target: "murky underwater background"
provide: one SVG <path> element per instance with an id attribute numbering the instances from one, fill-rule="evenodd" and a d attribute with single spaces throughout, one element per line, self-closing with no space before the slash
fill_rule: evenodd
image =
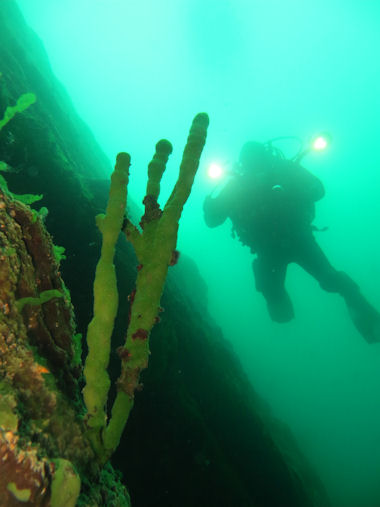
<path id="1" fill-rule="evenodd" d="M 295 305 L 296 319 L 288 325 L 271 323 L 262 296 L 255 292 L 249 249 L 231 238 L 231 223 L 209 230 L 203 222 L 202 205 L 204 197 L 214 189 L 215 183 L 207 177 L 207 166 L 214 161 L 228 168 L 236 161 L 242 143 L 251 139 L 262 141 L 281 135 L 297 135 L 307 142 L 316 132 L 329 131 L 333 141 L 326 153 L 309 155 L 303 164 L 325 182 L 326 196 L 317 206 L 316 226 L 329 226 L 328 232 L 317 233 L 318 241 L 335 267 L 351 275 L 371 302 L 380 310 L 380 151 L 380 57 L 380 3 L 374 0 L 264 0 L 49 0 L 17 0 L 27 20 L 45 44 L 54 71 L 65 86 L 82 118 L 88 123 L 104 151 L 113 160 L 118 151 L 130 151 L 133 160 L 129 192 L 138 203 L 144 196 L 147 166 L 157 140 L 165 136 L 175 145 L 163 185 L 160 202 L 164 203 L 174 183 L 187 133 L 193 116 L 201 110 L 210 113 L 209 135 L 193 192 L 181 219 L 178 249 L 194 258 L 209 288 L 209 309 L 235 348 L 257 391 L 270 403 L 275 414 L 290 426 L 299 444 L 325 484 L 334 507 L 371 507 L 380 506 L 380 344 L 368 345 L 352 326 L 342 299 L 322 291 L 316 282 L 294 265 L 288 271 L 287 286 Z M 287 142 L 281 146 L 289 157 L 298 146 Z"/>

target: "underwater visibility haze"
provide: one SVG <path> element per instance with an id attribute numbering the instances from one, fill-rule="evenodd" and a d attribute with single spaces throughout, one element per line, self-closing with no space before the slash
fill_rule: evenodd
<path id="1" fill-rule="evenodd" d="M 113 162 L 118 151 L 132 154 L 128 193 L 139 204 L 145 191 L 147 166 L 153 145 L 164 136 L 175 146 L 161 184 L 160 203 L 165 203 L 175 183 L 188 128 L 195 114 L 205 110 L 211 120 L 198 174 L 180 222 L 177 249 L 193 259 L 207 285 L 202 294 L 193 293 L 194 299 L 203 299 L 207 293 L 209 311 L 236 352 L 255 390 L 269 403 L 275 416 L 289 426 L 300 448 L 320 478 L 334 507 L 380 507 L 380 343 L 368 344 L 352 323 L 342 297 L 322 290 L 318 283 L 297 265 L 290 264 L 285 284 L 294 306 L 295 318 L 286 324 L 271 321 L 264 298 L 255 288 L 250 248 L 232 237 L 230 219 L 214 229 L 205 225 L 203 206 L 206 196 L 218 196 L 232 179 L 241 148 L 248 140 L 263 143 L 276 137 L 293 136 L 301 140 L 305 149 L 318 134 L 327 133 L 329 141 L 325 150 L 307 152 L 301 164 L 324 183 L 325 196 L 316 203 L 315 238 L 336 270 L 344 271 L 358 284 L 365 297 L 380 311 L 380 198 L 380 152 L 379 147 L 380 119 L 380 3 L 369 0 L 283 0 L 138 0 L 16 0 L 26 20 L 44 43 L 53 71 L 68 92 L 80 116 L 88 124 L 106 155 Z M 281 139 L 274 143 L 289 159 L 301 148 L 296 139 Z M 222 168 L 220 178 L 211 178 L 208 170 L 211 165 Z"/>

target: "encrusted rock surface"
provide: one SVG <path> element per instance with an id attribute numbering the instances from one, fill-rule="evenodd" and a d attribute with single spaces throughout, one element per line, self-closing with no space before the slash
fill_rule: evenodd
<path id="1" fill-rule="evenodd" d="M 59 265 L 51 238 L 38 214 L 9 194 L 0 190 L 0 507 L 27 506 L 55 506 L 51 501 L 52 486 L 56 477 L 57 463 L 73 464 L 77 472 L 73 468 L 72 478 L 78 483 L 80 473 L 85 478 L 84 493 L 81 505 L 91 500 L 92 505 L 108 505 L 103 499 L 111 493 L 117 506 L 128 506 L 128 494 L 111 470 L 107 471 L 113 485 L 104 485 L 101 470 L 91 466 L 93 453 L 85 436 L 85 429 L 81 416 L 83 412 L 78 381 L 81 371 L 78 355 L 74 350 L 75 336 L 74 315 L 69 295 L 60 276 Z M 70 490 L 70 483 L 62 482 L 62 492 Z"/>

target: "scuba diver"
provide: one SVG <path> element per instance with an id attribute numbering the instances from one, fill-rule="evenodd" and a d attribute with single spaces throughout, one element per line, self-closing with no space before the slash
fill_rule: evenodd
<path id="1" fill-rule="evenodd" d="M 296 263 L 318 281 L 322 289 L 328 292 L 337 293 L 343 297 L 354 325 L 368 343 L 380 342 L 380 314 L 362 295 L 358 286 L 346 273 L 336 270 L 331 264 L 317 243 L 313 231 L 318 230 L 312 223 L 315 216 L 315 202 L 323 198 L 325 191 L 321 181 L 300 165 L 301 156 L 293 160 L 286 160 L 280 151 L 269 143 L 263 144 L 251 141 L 245 144 L 241 150 L 239 162 L 240 169 L 214 199 L 211 195 L 206 197 L 203 206 L 205 222 L 211 228 L 221 225 L 229 217 L 233 223 L 233 228 L 242 243 L 250 247 L 252 253 L 256 255 L 253 264 L 256 290 L 262 293 L 266 301 L 270 317 L 273 321 L 281 323 L 288 322 L 294 318 L 293 305 L 285 287 L 287 264 Z"/>

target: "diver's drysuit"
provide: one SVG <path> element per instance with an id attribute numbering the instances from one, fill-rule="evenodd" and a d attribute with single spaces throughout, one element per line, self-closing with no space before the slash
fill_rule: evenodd
<path id="1" fill-rule="evenodd" d="M 204 204 L 204 215 L 206 223 L 209 227 L 217 227 L 229 217 L 240 240 L 251 248 L 256 257 L 253 262 L 253 268 L 257 289 L 265 297 L 271 319 L 277 322 L 286 322 L 291 320 L 294 316 L 292 303 L 284 285 L 288 263 L 295 262 L 316 279 L 325 291 L 338 293 L 344 298 L 355 326 L 368 342 L 380 341 L 380 315 L 361 294 L 358 285 L 345 273 L 334 269 L 315 240 L 312 223 L 315 213 L 315 202 L 324 197 L 324 189 L 320 180 L 298 164 L 291 161 L 273 158 L 270 163 L 260 169 L 254 169 L 234 176 L 216 198 L 206 197 Z"/>

